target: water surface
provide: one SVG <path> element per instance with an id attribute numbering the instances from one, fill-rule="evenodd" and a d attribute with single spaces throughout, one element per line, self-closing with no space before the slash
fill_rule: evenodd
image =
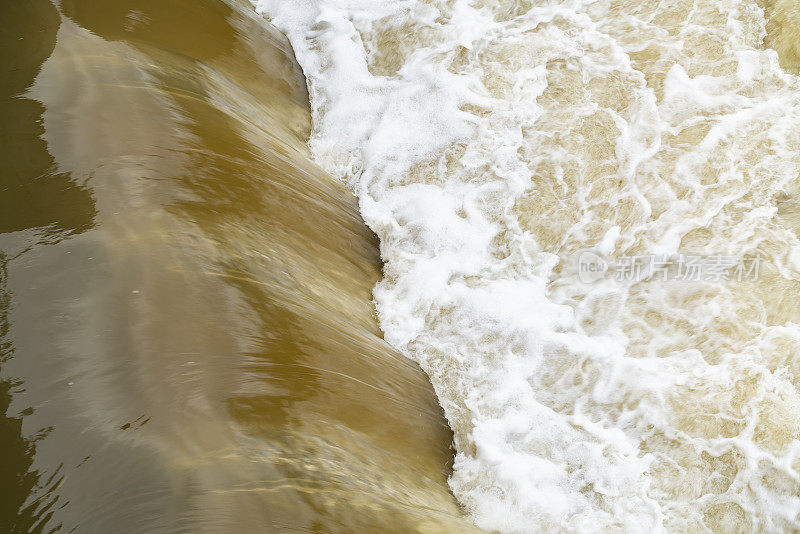
<path id="1" fill-rule="evenodd" d="M 461 531 L 468 528 L 447 488 L 451 435 L 424 373 L 383 342 L 372 313 L 371 289 L 381 273 L 376 239 L 361 221 L 353 195 L 311 163 L 305 143 L 310 127 L 305 82 L 287 43 L 246 5 L 218 1 L 102 0 L 27 1 L 2 3 L 4 81 L 0 101 L 4 125 L 0 147 L 0 407 L 5 414 L 0 425 L 0 530 L 24 532 L 209 532 Z"/>

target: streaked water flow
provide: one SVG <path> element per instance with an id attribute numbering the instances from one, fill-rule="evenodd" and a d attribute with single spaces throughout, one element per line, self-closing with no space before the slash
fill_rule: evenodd
<path id="1" fill-rule="evenodd" d="M 0 107 L 3 125 L 0 149 L 0 410 L 0 532 L 245 532 L 460 531 L 469 528 L 447 487 L 452 437 L 425 374 L 382 341 L 369 299 L 381 271 L 376 238 L 363 224 L 351 193 L 311 162 L 305 143 L 310 126 L 305 82 L 286 41 L 247 5 L 210 0 L 67 0 L 0 2 L 4 71 Z"/>

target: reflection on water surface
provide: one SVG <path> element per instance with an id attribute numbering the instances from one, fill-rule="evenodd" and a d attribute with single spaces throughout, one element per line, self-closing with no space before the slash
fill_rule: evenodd
<path id="1" fill-rule="evenodd" d="M 298 530 L 313 532 L 384 530 L 465 531 L 464 523 L 446 486 L 451 436 L 424 374 L 382 342 L 369 301 L 381 268 L 375 237 L 364 227 L 350 194 L 311 164 L 304 143 L 310 129 L 304 83 L 287 44 L 245 5 L 208 0 L 65 0 L 57 7 L 44 0 L 3 3 L 3 62 L 10 67 L 0 97 L 4 125 L 0 157 L 0 351 L 2 358 L 0 449 L 5 459 L 0 477 L 0 530 L 110 532 Z"/>

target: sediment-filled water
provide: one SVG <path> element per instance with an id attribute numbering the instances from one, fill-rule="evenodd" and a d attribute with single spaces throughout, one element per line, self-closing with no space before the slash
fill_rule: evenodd
<path id="1" fill-rule="evenodd" d="M 256 0 L 30 0 L 1 3 L 0 170 L 0 532 L 401 532 L 790 532 L 800 529 L 800 7 L 796 0 L 589 1 L 465 0 Z"/>
<path id="2" fill-rule="evenodd" d="M 760 3 L 750 0 L 628 1 L 426 0 L 371 2 L 359 0 L 257 0 L 257 9 L 288 36 L 308 81 L 313 123 L 309 144 L 316 162 L 352 187 L 366 222 L 380 239 L 384 273 L 374 292 L 380 324 L 388 342 L 421 365 L 430 378 L 453 431 L 457 454 L 449 486 L 477 526 L 504 532 L 788 532 L 800 529 L 800 306 L 800 249 L 797 193 L 800 189 L 800 4 L 792 0 Z"/>
<path id="3" fill-rule="evenodd" d="M 360 219 L 353 194 L 311 162 L 305 143 L 311 129 L 305 83 L 288 42 L 247 4 L 216 1 L 110 0 L 0 1 L 3 77 L 0 83 L 0 418 L 0 532 L 410 532 L 459 532 L 472 530 L 448 489 L 453 439 L 424 372 L 385 343 L 373 317 L 371 290 L 381 274 L 377 240 Z"/>

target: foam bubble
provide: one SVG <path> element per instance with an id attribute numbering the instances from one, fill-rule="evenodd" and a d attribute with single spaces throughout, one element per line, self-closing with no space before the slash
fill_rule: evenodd
<path id="1" fill-rule="evenodd" d="M 379 235 L 386 272 L 373 293 L 385 338 L 427 371 L 455 434 L 457 454 L 450 486 L 478 526 L 508 532 L 628 530 L 632 532 L 788 530 L 800 528 L 800 394 L 800 285 L 797 254 L 800 213 L 795 199 L 800 171 L 800 85 L 789 69 L 789 45 L 775 52 L 776 17 L 792 18 L 785 5 L 765 10 L 753 2 L 726 0 L 552 2 L 457 0 L 328 0 L 310 1 L 258 0 L 257 5 L 290 39 L 310 85 L 314 130 L 309 143 L 319 163 L 352 185 L 367 223 Z M 611 266 L 636 255 L 760 255 L 762 269 L 756 280 L 678 282 L 653 275 L 631 283 L 604 276 L 583 284 L 574 257 L 591 250 Z"/>

